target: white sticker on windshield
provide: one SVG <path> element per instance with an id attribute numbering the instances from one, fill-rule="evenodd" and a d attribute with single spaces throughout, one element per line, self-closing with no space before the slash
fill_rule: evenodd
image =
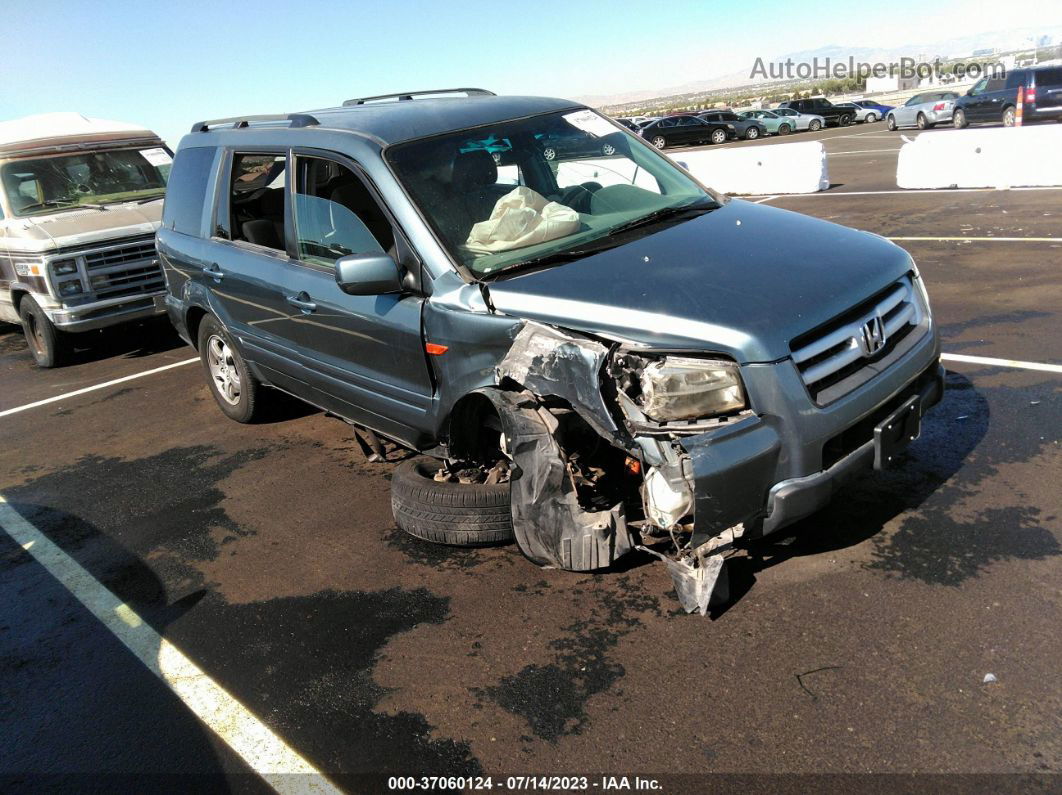
<path id="1" fill-rule="evenodd" d="M 142 155 L 151 165 L 156 166 L 168 165 L 172 164 L 172 159 L 168 152 L 162 148 L 151 148 L 153 149 L 141 150 Z"/>
<path id="2" fill-rule="evenodd" d="M 608 121 L 590 110 L 583 110 L 566 114 L 562 117 L 577 128 L 592 135 L 599 137 L 617 132 L 616 128 Z"/>

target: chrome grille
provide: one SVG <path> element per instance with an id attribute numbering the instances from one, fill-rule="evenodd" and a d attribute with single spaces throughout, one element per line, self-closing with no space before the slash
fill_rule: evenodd
<path id="1" fill-rule="evenodd" d="M 82 260 L 88 291 L 98 300 L 152 294 L 163 290 L 165 286 L 163 274 L 157 258 L 154 239 L 140 240 L 80 252 L 78 259 Z"/>
<path id="2" fill-rule="evenodd" d="M 86 268 L 90 271 L 143 260 L 155 258 L 155 246 L 153 241 L 146 241 L 127 245 L 119 246 L 97 251 L 89 252 L 84 255 Z"/>
<path id="3" fill-rule="evenodd" d="M 918 291 L 909 275 L 826 326 L 796 339 L 791 346 L 792 358 L 813 398 L 821 405 L 836 399 L 880 372 L 880 365 L 914 331 L 921 326 L 926 315 Z"/>

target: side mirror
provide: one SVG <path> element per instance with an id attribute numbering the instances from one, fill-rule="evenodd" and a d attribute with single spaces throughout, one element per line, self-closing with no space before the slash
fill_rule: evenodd
<path id="1" fill-rule="evenodd" d="M 351 295 L 378 295 L 401 292 L 402 288 L 400 271 L 394 260 L 388 254 L 370 254 L 366 255 L 350 255 L 342 257 L 335 261 L 335 275 L 336 281 L 342 291 Z"/>

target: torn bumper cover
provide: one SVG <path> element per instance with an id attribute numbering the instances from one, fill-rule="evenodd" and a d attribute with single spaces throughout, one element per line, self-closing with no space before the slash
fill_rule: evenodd
<path id="1" fill-rule="evenodd" d="M 599 434 L 622 447 L 622 433 L 603 402 L 599 380 L 609 348 L 592 340 L 571 336 L 539 323 L 528 323 L 520 330 L 508 354 L 497 366 L 498 383 L 509 381 L 527 390 L 521 393 L 498 392 L 490 396 L 499 408 L 512 459 L 517 469 L 511 482 L 513 528 L 522 552 L 538 564 L 576 571 L 587 571 L 606 567 L 634 548 L 622 501 L 605 510 L 591 510 L 582 506 L 568 469 L 567 458 L 558 438 L 558 420 L 538 399 L 554 397 L 565 401 Z"/>

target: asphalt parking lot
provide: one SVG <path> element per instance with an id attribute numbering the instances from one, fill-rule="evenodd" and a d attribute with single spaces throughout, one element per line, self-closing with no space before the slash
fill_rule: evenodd
<path id="1" fill-rule="evenodd" d="M 863 477 L 821 512 L 731 560 L 732 600 L 710 619 L 682 613 L 662 565 L 637 557 L 619 571 L 586 576 L 533 567 L 514 546 L 470 551 L 427 545 L 402 535 L 391 520 L 387 479 L 394 463 L 367 464 L 346 426 L 311 409 L 281 400 L 266 423 L 244 427 L 226 419 L 213 403 L 194 355 L 163 327 L 103 336 L 69 368 L 35 370 L 19 329 L 0 325 L 0 465 L 1 525 L 10 530 L 12 509 L 68 556 L 126 605 L 127 625 L 146 621 L 148 644 L 135 654 L 9 533 L 0 533 L 1 774 L 6 785 L 34 788 L 41 773 L 77 783 L 97 774 L 202 775 L 202 788 L 264 789 L 254 771 L 281 774 L 269 783 L 285 787 L 315 769 L 349 792 L 375 789 L 385 780 L 365 775 L 647 775 L 692 788 L 707 774 L 971 773 L 1016 790 L 1035 776 L 1062 773 L 1062 632 L 1062 372 L 983 363 L 978 357 L 1062 366 L 1062 190 L 898 192 L 894 180 L 900 136 L 878 123 L 728 146 L 759 146 L 820 139 L 827 147 L 832 188 L 818 195 L 752 199 L 892 237 L 914 255 L 928 285 L 945 352 L 975 361 L 948 360 L 948 391 L 899 469 Z M 247 715 L 208 729 L 177 694 L 164 664 L 174 648 L 247 709 Z M 264 725 L 290 757 L 263 754 L 251 765 L 232 749 Z"/>

